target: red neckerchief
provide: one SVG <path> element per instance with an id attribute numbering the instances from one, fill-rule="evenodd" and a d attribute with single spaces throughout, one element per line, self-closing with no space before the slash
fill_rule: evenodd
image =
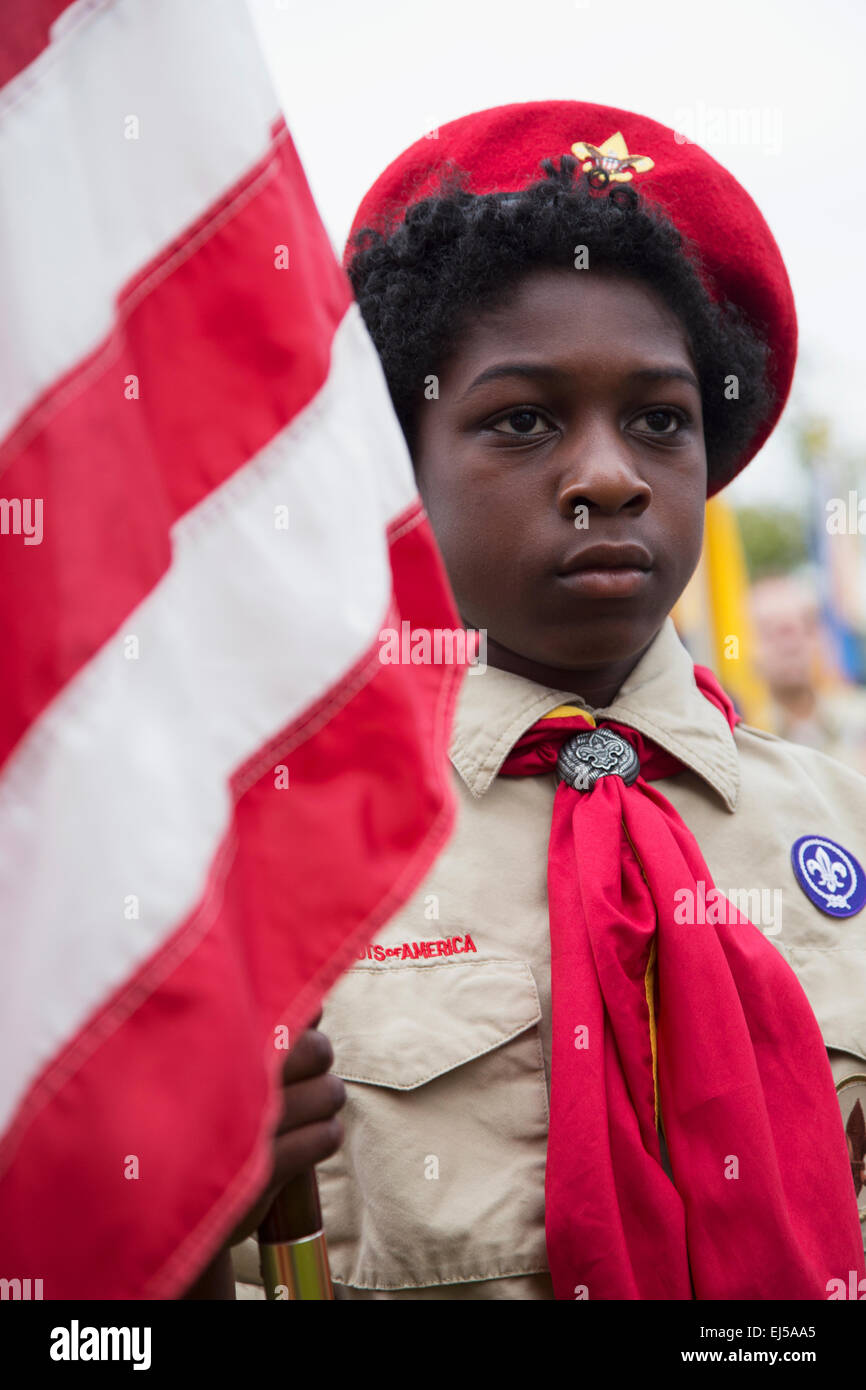
<path id="1" fill-rule="evenodd" d="M 548 862 L 553 1027 L 550 1125 L 546 1177 L 546 1239 L 557 1299 L 827 1299 L 829 1280 L 864 1274 L 863 1246 L 840 1111 L 823 1038 L 801 985 L 775 946 L 725 899 L 727 923 L 675 921 L 683 889 L 708 896 L 714 884 L 697 842 L 675 809 L 650 783 L 683 770 L 677 758 L 627 726 L 605 719 L 598 726 L 619 733 L 638 752 L 641 773 L 630 787 L 617 775 L 602 776 L 588 792 L 561 782 L 555 793 Z M 553 770 L 562 743 L 577 731 L 595 728 L 590 716 L 543 717 L 519 740 L 500 771 L 509 777 Z M 696 684 L 735 727 L 740 718 L 711 671 L 695 665 Z M 672 1183 L 662 1165 L 657 1122 L 657 1105 L 674 1175 Z M 648 968 L 655 961 L 654 1021 L 648 1002 Z"/>

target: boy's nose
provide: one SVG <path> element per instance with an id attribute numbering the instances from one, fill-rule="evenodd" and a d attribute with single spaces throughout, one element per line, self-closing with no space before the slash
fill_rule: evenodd
<path id="1" fill-rule="evenodd" d="M 596 437 L 573 449 L 558 481 L 558 509 L 563 516 L 572 518 L 576 504 L 581 504 L 613 515 L 626 507 L 638 513 L 646 509 L 652 497 L 652 487 L 637 471 L 625 440 Z"/>

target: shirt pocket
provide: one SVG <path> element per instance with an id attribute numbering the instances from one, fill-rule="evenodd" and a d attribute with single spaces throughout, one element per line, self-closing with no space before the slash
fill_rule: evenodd
<path id="1" fill-rule="evenodd" d="M 355 968 L 344 975 L 326 1002 L 320 1027 L 332 1041 L 335 1072 L 346 1082 L 347 1102 L 341 1114 L 346 1136 L 341 1150 L 317 1168 L 332 1274 L 336 1282 L 360 1288 L 387 1290 L 459 1283 L 542 1272 L 547 1269 L 544 1233 L 544 1182 L 548 1121 L 547 1089 L 539 1028 L 541 1010 L 530 966 L 510 959 Z"/>

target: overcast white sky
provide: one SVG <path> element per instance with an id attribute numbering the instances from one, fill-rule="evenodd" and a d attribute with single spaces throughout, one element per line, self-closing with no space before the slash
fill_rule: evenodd
<path id="1" fill-rule="evenodd" d="M 761 208 L 781 247 L 793 286 L 800 323 L 800 359 L 791 402 L 775 437 L 728 493 L 732 500 L 794 499 L 797 483 L 788 424 L 801 410 L 826 414 L 838 445 L 866 461 L 866 286 L 863 222 L 866 211 L 866 122 L 863 111 L 866 0 L 731 0 L 711 4 L 698 0 L 424 0 L 328 0 L 313 6 L 298 0 L 249 0 L 297 148 L 326 226 L 339 254 L 362 195 L 387 164 L 422 133 L 468 112 L 507 102 L 555 98 L 595 101 L 637 111 L 693 136 L 741 180 Z M 743 144 L 738 112 L 752 112 L 757 138 Z"/>

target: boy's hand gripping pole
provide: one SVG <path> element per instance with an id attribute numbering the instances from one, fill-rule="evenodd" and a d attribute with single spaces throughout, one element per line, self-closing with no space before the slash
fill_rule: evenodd
<path id="1" fill-rule="evenodd" d="M 334 1300 L 315 1171 L 312 1167 L 284 1185 L 258 1229 L 261 1271 L 267 1300 Z"/>

